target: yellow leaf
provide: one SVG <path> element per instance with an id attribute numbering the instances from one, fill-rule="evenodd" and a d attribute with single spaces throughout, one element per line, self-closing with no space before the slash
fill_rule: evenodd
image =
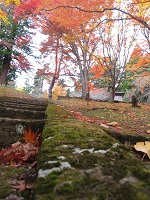
<path id="1" fill-rule="evenodd" d="M 144 153 L 148 155 L 148 156 L 150 160 L 150 142 L 148 141 L 144 141 L 146 142 L 137 142 L 135 146 L 134 144 L 134 148 L 138 151 L 144 152 Z"/>

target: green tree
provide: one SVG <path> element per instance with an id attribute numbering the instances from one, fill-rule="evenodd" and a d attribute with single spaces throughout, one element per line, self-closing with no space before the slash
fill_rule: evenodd
<path id="1" fill-rule="evenodd" d="M 45 76 L 44 75 L 38 76 L 37 75 L 34 77 L 33 90 L 32 92 L 33 96 L 40 97 L 42 95 L 43 91 L 43 82 L 45 78 Z"/>
<path id="2" fill-rule="evenodd" d="M 22 70 L 26 70 L 29 69 L 29 63 L 24 55 L 31 54 L 31 52 L 29 44 L 29 39 L 30 39 L 28 30 L 30 22 L 26 20 L 24 21 L 14 21 L 13 16 L 13 11 L 10 7 L 9 9 L 10 10 L 9 19 L 10 23 L 8 24 L 1 22 L 0 27 L 1 27 L 0 32 L 0 61 L 1 67 L 0 80 L 0 84 L 8 85 L 7 84 L 7 76 L 10 71 L 13 71 L 10 69 L 14 68 L 13 73 L 17 70 L 14 69 L 21 68 Z"/>
<path id="3" fill-rule="evenodd" d="M 24 84 L 25 86 L 24 85 L 23 89 L 26 93 L 31 94 L 31 93 L 33 89 L 33 85 L 31 85 L 29 78 L 27 78 Z"/>

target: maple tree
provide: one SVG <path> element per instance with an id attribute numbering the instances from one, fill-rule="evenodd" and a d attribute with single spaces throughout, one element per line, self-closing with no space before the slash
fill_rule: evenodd
<path id="1" fill-rule="evenodd" d="M 123 16 L 120 16 L 120 21 L 113 22 L 113 23 L 109 21 L 102 26 L 99 30 L 99 36 L 102 43 L 99 50 L 95 56 L 96 60 L 96 62 L 95 66 L 91 69 L 90 73 L 93 73 L 93 78 L 96 78 L 103 77 L 103 78 L 108 89 L 111 93 L 111 100 L 113 103 L 114 99 L 115 93 L 118 89 L 124 77 L 125 72 L 128 61 L 130 57 L 130 53 L 132 50 L 132 46 L 133 46 L 136 39 L 137 32 L 136 28 L 132 33 L 129 33 L 129 30 L 131 30 L 131 26 L 130 26 L 128 21 L 122 20 Z"/>
<path id="2" fill-rule="evenodd" d="M 149 72 L 150 60 L 149 55 L 150 57 L 150 53 L 146 52 L 137 44 L 134 49 L 130 57 L 130 59 L 127 66 L 127 70 L 131 72 L 136 72 L 136 76 L 137 75 L 139 74 L 143 76 L 148 74 Z"/>
<path id="3" fill-rule="evenodd" d="M 63 61 L 64 55 L 63 50 L 60 38 L 57 36 L 52 36 L 54 37 L 49 37 L 46 42 L 43 42 L 42 47 L 40 50 L 45 59 L 46 57 L 48 61 L 44 64 L 42 65 L 45 66 L 41 69 L 38 69 L 37 74 L 38 76 L 45 75 L 49 78 L 50 82 L 49 89 L 49 99 L 52 99 L 52 91 L 56 81 L 58 80 L 60 76 L 60 72 L 65 71 L 65 65 L 66 67 L 64 60 Z M 55 51 L 55 56 L 52 54 L 51 56 L 51 52 Z"/>
<path id="4" fill-rule="evenodd" d="M 75 69 L 77 70 L 75 71 L 79 71 L 77 74 L 81 82 L 82 96 L 82 98 L 85 98 L 88 91 L 88 87 L 89 77 L 88 78 L 89 71 L 93 64 L 93 55 L 92 55 L 96 50 L 98 42 L 97 39 L 92 31 L 89 33 L 85 32 L 87 31 L 87 27 L 89 28 L 91 27 L 90 23 L 87 25 L 81 25 L 81 28 L 78 33 L 78 31 L 73 31 L 73 33 L 70 33 L 70 35 L 67 35 L 65 39 L 66 39 L 65 44 L 66 45 L 65 49 L 65 53 L 66 57 L 65 58 L 69 59 L 70 63 L 71 61 Z M 70 74 L 71 75 L 73 75 L 74 74 L 72 70 Z"/>
<path id="5" fill-rule="evenodd" d="M 149 9 L 149 2 L 146 2 L 134 0 L 132 2 L 124 1 L 126 2 L 118 1 L 78 1 L 80 0 L 74 1 L 63 0 L 53 1 L 39 0 L 37 1 L 33 0 L 27 1 L 21 1 L 21 5 L 20 5 L 18 10 L 15 14 L 16 17 L 22 16 L 34 12 L 37 17 L 35 21 L 37 26 L 39 26 L 44 34 L 48 35 L 49 38 L 58 37 L 61 42 L 61 48 L 59 49 L 63 54 L 63 65 L 65 66 L 71 63 L 70 69 L 68 67 L 67 74 L 69 70 L 71 75 L 74 73 L 73 68 L 79 70 L 79 74 L 82 87 L 82 97 L 85 98 L 88 88 L 89 77 L 88 73 L 94 62 L 93 54 L 102 43 L 97 36 L 101 23 L 107 23 L 109 19 L 109 21 L 116 24 L 116 21 L 132 20 L 132 24 L 136 26 L 140 25 L 143 29 L 149 30 L 149 17 L 148 13 Z M 50 97 L 55 80 L 56 76 L 54 74 L 58 74 L 57 70 L 60 71 L 58 65 L 55 65 L 55 70 L 50 69 L 49 73 L 53 74 L 51 79 L 50 93 Z M 57 50 L 51 49 L 55 55 Z M 148 32 L 144 32 L 145 34 L 146 39 Z M 115 15 L 116 11 L 121 14 Z M 50 39 L 49 40 L 49 47 L 51 46 Z M 48 50 L 43 48 L 43 52 Z M 123 14 L 122 18 L 119 17 Z M 58 58 L 58 52 L 56 56 Z M 27 17 L 25 16 L 23 19 Z M 44 44 L 48 44 L 48 42 Z"/>
<path id="6" fill-rule="evenodd" d="M 150 30 L 149 19 L 149 14 L 150 2 L 148 1 L 139 0 L 125 1 L 120 1 L 116 0 L 112 1 L 102 1 L 104 0 L 98 1 L 81 1 L 83 2 L 77 1 L 74 2 L 67 0 L 64 1 L 60 0 L 54 2 L 52 1 L 47 2 L 46 0 L 41 0 L 42 4 L 39 9 L 40 10 L 41 8 L 47 11 L 52 12 L 58 10 L 66 10 L 64 9 L 70 10 L 74 10 L 79 11 L 83 14 L 80 15 L 85 15 L 82 13 L 94 13 L 95 15 L 99 15 L 99 17 L 105 13 L 110 13 L 113 11 L 118 11 L 122 14 L 125 14 L 128 19 L 133 21 L 137 24 L 139 24 L 143 27 L 148 28 L 146 29 Z"/>
<path id="7" fill-rule="evenodd" d="M 145 49 L 143 49 L 137 44 L 134 49 L 130 57 L 130 59 L 127 65 L 126 70 L 126 80 L 129 79 L 130 79 L 130 82 L 136 84 L 136 92 L 135 90 L 136 95 L 139 99 L 141 101 L 145 102 L 148 97 L 148 91 L 146 91 L 150 86 L 150 74 L 149 76 L 150 69 L 150 65 L 149 52 L 145 51 Z"/>
<path id="8" fill-rule="evenodd" d="M 67 11 L 65 8 L 62 13 L 61 10 L 55 10 L 55 13 L 51 13 L 47 12 L 49 10 L 44 7 L 49 8 L 57 6 L 60 2 L 58 2 L 54 4 L 51 3 L 53 2 L 48 2 L 42 1 L 43 3 L 43 8 L 45 9 L 41 9 L 40 13 L 43 13 L 41 17 L 44 21 L 44 23 L 41 23 L 42 33 L 49 35 L 50 38 L 52 34 L 52 33 L 56 35 L 60 38 L 61 38 L 62 44 L 61 48 L 63 48 L 64 59 L 67 63 L 70 62 L 73 67 L 70 67 L 70 76 L 75 74 L 73 73 L 78 70 L 78 74 L 82 83 L 82 97 L 85 98 L 86 96 L 87 91 L 88 87 L 88 71 L 92 65 L 92 54 L 96 49 L 97 43 L 97 39 L 93 30 L 94 19 L 95 17 L 93 14 L 89 15 L 86 14 L 84 15 L 77 10 L 73 10 L 68 8 Z M 82 5 L 83 2 L 75 2 Z M 93 6 L 97 6 L 93 2 Z M 72 2 L 70 2 L 70 4 L 75 4 Z M 92 7 L 92 4 L 88 5 Z M 49 43 L 45 43 L 46 46 Z M 69 70 L 67 70 L 67 73 L 69 73 Z M 89 22 L 91 21 L 93 17 L 93 21 Z M 68 20 L 64 20 L 62 19 L 67 19 Z M 50 47 L 50 42 L 49 45 Z"/>
<path id="9" fill-rule="evenodd" d="M 78 67 L 80 71 L 80 78 L 82 89 L 82 97 L 85 98 L 88 86 L 88 72 L 92 66 L 93 56 L 94 51 L 96 51 L 96 47 L 95 47 L 98 43 L 98 38 L 94 36 L 98 30 L 98 28 L 102 22 L 106 23 L 109 21 L 116 24 L 116 21 L 133 20 L 131 21 L 135 23 L 131 25 L 133 26 L 139 24 L 149 30 L 148 19 L 148 7 L 146 4 L 142 5 L 140 1 L 132 3 L 131 2 L 113 1 L 110 2 L 106 1 L 97 2 L 95 1 L 81 1 L 83 2 L 77 1 L 76 2 L 70 1 L 62 1 L 60 0 L 56 2 L 50 1 L 48 2 L 44 0 L 39 8 L 40 14 L 42 14 L 41 19 L 44 15 L 44 22 L 42 28 L 44 34 L 45 25 L 49 23 L 53 28 L 55 30 L 55 34 L 59 35 L 63 41 L 63 48 L 65 45 L 65 52 L 66 56 L 65 58 L 70 60 L 74 65 L 74 67 Z M 122 14 L 113 16 L 113 13 L 117 11 Z M 134 9 L 139 11 L 132 15 Z M 138 9 L 142 6 L 142 10 Z M 93 41 L 89 40 L 93 37 Z M 111 90 L 115 92 L 115 88 Z M 103 35 L 101 38 L 104 41 Z M 47 16 L 47 22 L 45 19 Z M 122 19 L 120 16 L 123 15 Z M 108 48 L 105 46 L 106 50 Z"/>

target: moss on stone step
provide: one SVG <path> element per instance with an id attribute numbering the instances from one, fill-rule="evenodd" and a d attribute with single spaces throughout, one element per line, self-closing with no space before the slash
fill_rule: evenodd
<path id="1" fill-rule="evenodd" d="M 19 168 L 8 166 L 0 166 L 0 200 L 3 199 L 4 199 L 10 195 L 12 192 L 13 194 L 12 188 L 11 186 L 13 182 L 15 182 L 16 179 L 24 173 L 25 169 L 23 168 L 17 167 Z"/>
<path id="2" fill-rule="evenodd" d="M 41 149 L 38 155 L 38 175 L 33 191 L 33 199 L 36 200 L 89 200 L 104 200 L 109 199 L 120 200 L 148 200 L 150 195 L 150 165 L 148 161 L 139 160 L 135 155 L 131 146 L 126 146 L 122 144 L 117 140 L 113 138 L 105 132 L 97 125 L 92 124 L 74 119 L 73 116 L 61 107 L 50 102 L 47 111 L 47 123 L 43 132 L 43 141 Z"/>

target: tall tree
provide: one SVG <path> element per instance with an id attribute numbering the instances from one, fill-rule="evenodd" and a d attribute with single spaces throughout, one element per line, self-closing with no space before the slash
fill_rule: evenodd
<path id="1" fill-rule="evenodd" d="M 38 76 L 44 75 L 48 76 L 50 81 L 49 90 L 49 99 L 52 99 L 52 91 L 56 81 L 59 77 L 61 72 L 65 71 L 64 70 L 65 63 L 63 61 L 63 51 L 61 43 L 61 40 L 57 37 L 53 36 L 52 38 L 50 37 L 49 36 L 46 43 L 47 44 L 43 43 L 43 47 L 41 49 L 42 54 L 44 55 L 47 61 L 44 65 L 44 67 L 43 68 L 38 70 L 37 73 Z M 53 54 L 54 53 L 56 54 Z"/>
<path id="2" fill-rule="evenodd" d="M 58 1 L 54 3 L 52 1 L 43 1 L 43 6 L 40 12 L 40 19 L 44 19 L 44 23 L 41 23 L 42 32 L 47 34 L 52 35 L 52 33 L 59 36 L 63 42 L 62 41 L 62 45 L 64 50 L 64 57 L 67 61 L 69 60 L 71 64 L 69 65 L 74 65 L 79 71 L 82 84 L 82 97 L 85 99 L 88 85 L 88 71 L 92 65 L 92 53 L 96 50 L 97 42 L 96 35 L 94 32 L 94 24 L 98 23 L 94 21 L 97 19 L 99 20 L 99 15 L 98 17 L 91 13 L 92 14 L 83 13 L 75 9 L 70 8 L 66 9 L 65 8 L 54 10 L 53 12 L 49 12 L 49 9 L 55 8 L 62 4 L 64 5 L 68 3 L 71 6 L 75 6 L 74 2 L 64 1 L 66 2 Z M 83 6 L 97 8 L 101 5 L 98 1 L 96 3 L 91 1 L 85 2 L 77 1 L 76 4 Z M 48 23 L 49 25 L 49 32 L 48 29 Z M 70 67 L 70 71 L 72 70 Z"/>
<path id="3" fill-rule="evenodd" d="M 9 22 L 11 23 L 7 24 L 3 22 L 2 21 L 0 27 L 1 25 L 0 36 L 1 40 L 0 47 L 2 68 L 0 76 L 0 84 L 7 84 L 7 75 L 10 68 L 11 67 L 17 68 L 21 66 L 22 68 L 27 69 L 29 68 L 29 64 L 27 60 L 23 54 L 22 55 L 21 51 L 25 53 L 29 52 L 29 46 L 26 40 L 30 38 L 23 38 L 23 34 L 27 34 L 27 30 L 24 28 L 28 26 L 26 22 L 17 22 L 19 23 L 14 22 L 12 14 L 12 10 L 10 7 Z M 26 42 L 26 46 L 25 44 Z"/>
<path id="4" fill-rule="evenodd" d="M 134 30 L 134 26 L 130 26 L 129 21 L 125 21 L 121 18 L 124 16 L 120 16 L 120 20 L 118 21 L 107 21 L 99 30 L 99 34 L 101 42 L 98 54 L 96 56 L 95 54 L 97 64 L 95 67 L 97 71 L 100 75 L 102 75 L 107 78 L 107 84 L 111 93 L 111 99 L 112 103 L 114 101 L 115 91 L 118 89 L 121 82 L 124 77 L 126 67 L 130 57 L 130 54 L 134 45 L 136 33 L 137 30 Z"/>
<path id="5" fill-rule="evenodd" d="M 150 30 L 149 21 L 149 17 L 148 13 L 149 9 L 149 2 L 145 2 L 137 0 L 131 1 L 90 1 L 92 0 L 84 1 L 73 1 L 65 0 L 51 1 L 41 0 L 42 3 L 38 9 L 39 13 L 41 14 L 39 18 L 43 19 L 44 16 L 44 23 L 41 23 L 42 27 L 42 30 L 44 30 L 46 24 L 50 23 L 54 30 L 55 30 L 55 34 L 59 34 L 64 42 L 64 47 L 66 55 L 66 58 L 70 59 L 70 63 L 71 62 L 80 69 L 80 75 L 82 83 L 82 97 L 85 97 L 86 92 L 87 88 L 88 76 L 88 70 L 92 67 L 91 63 L 89 64 L 89 56 L 91 61 L 93 60 L 93 49 L 91 52 L 92 47 L 87 34 L 91 32 L 96 33 L 102 22 L 112 22 L 119 23 L 125 20 L 132 21 L 133 25 L 140 24 L 141 27 L 144 27 L 148 30 Z M 103 67 L 108 67 L 107 74 L 115 77 L 111 79 L 112 99 L 113 101 L 114 93 L 122 78 L 123 74 L 120 73 L 126 65 L 127 60 L 127 54 L 129 55 L 129 53 L 124 53 L 123 52 L 126 48 L 126 52 L 128 52 L 131 47 L 129 40 L 122 40 L 122 36 L 118 35 L 124 33 L 118 32 L 115 40 L 116 42 L 116 49 L 120 50 L 122 51 L 115 55 L 112 54 L 113 48 L 109 52 L 109 47 L 105 45 L 105 40 L 112 48 L 112 43 L 108 42 L 110 38 L 105 37 L 104 34 L 100 34 L 100 41 L 104 45 L 103 52 L 105 60 Z M 121 60 L 121 56 L 123 56 L 124 64 L 118 63 L 122 61 Z M 112 65 L 117 70 L 110 70 Z M 118 11 L 119 15 L 114 15 Z M 121 41 L 122 45 L 125 47 L 121 47 L 120 41 Z M 116 78 L 120 80 L 116 82 Z M 94 43 L 97 44 L 97 39 Z M 122 25 L 122 31 L 124 27 Z M 88 28 L 91 31 L 87 31 Z M 129 45 L 129 48 L 126 46 Z M 120 17 L 122 14 L 122 18 Z"/>
<path id="6" fill-rule="evenodd" d="M 7 84 L 7 75 L 10 68 L 11 67 L 16 68 L 14 69 L 20 68 L 24 70 L 26 70 L 30 69 L 30 64 L 26 57 L 27 55 L 31 54 L 30 42 L 31 40 L 31 33 L 29 30 L 30 25 L 32 24 L 32 20 L 30 19 L 26 19 L 26 17 L 22 15 L 30 12 L 34 10 L 32 9 L 31 11 L 30 5 L 27 4 L 27 1 L 22 1 L 19 7 L 12 4 L 8 5 L 9 6 L 4 7 L 8 14 L 7 15 L 9 23 L 8 24 L 2 21 L 0 25 L 1 27 L 0 34 L 0 38 L 1 64 L 2 62 L 1 69 L 0 80 L 0 84 Z M 21 8 L 24 6 L 24 9 Z M 22 16 L 24 17 L 22 20 Z"/>

